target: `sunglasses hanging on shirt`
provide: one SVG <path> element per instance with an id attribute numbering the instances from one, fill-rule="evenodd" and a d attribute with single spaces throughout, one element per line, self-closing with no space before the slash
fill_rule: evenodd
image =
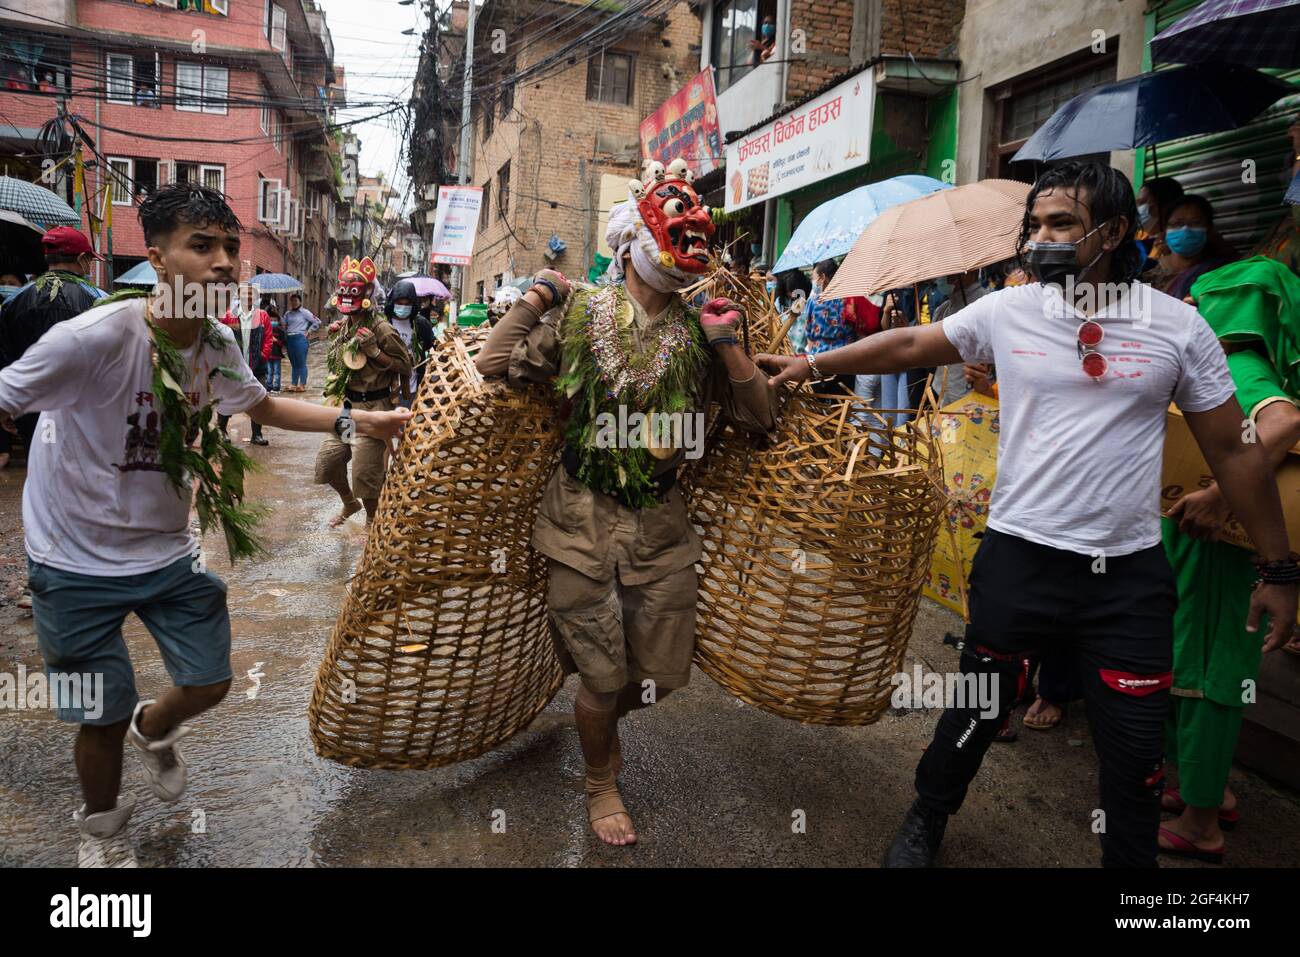
<path id="1" fill-rule="evenodd" d="M 1104 328 L 1094 320 L 1087 320 L 1080 324 L 1076 332 L 1077 348 L 1083 371 L 1092 379 L 1099 380 L 1106 375 L 1108 368 L 1108 361 L 1096 348 L 1104 338 Z"/>

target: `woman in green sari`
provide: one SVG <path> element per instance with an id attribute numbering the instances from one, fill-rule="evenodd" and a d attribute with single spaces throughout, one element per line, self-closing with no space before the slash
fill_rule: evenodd
<path id="1" fill-rule="evenodd" d="M 1164 807 L 1180 815 L 1160 828 L 1159 845 L 1162 853 L 1221 863 L 1226 844 L 1223 832 L 1238 820 L 1236 797 L 1226 785 L 1246 702 L 1252 701 L 1261 657 L 1261 632 L 1249 633 L 1243 628 L 1257 576 L 1250 551 L 1216 540 L 1230 512 L 1216 484 L 1181 497 L 1162 520 L 1164 546 L 1178 580 L 1179 604 L 1176 614 L 1172 704 L 1166 752 L 1177 763 L 1180 788 L 1165 790 Z M 1300 438 L 1300 279 L 1276 261 L 1257 256 L 1216 270 L 1201 277 L 1191 289 L 1200 312 L 1223 344 L 1241 407 L 1253 424 L 1254 439 L 1262 443 L 1275 467 L 1283 462 L 1288 451 Z"/>

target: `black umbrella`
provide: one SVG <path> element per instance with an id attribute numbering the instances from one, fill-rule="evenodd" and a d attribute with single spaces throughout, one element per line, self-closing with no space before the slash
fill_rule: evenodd
<path id="1" fill-rule="evenodd" d="M 1180 63 L 1212 62 L 1233 63 L 1257 67 L 1300 68 L 1300 0 L 1208 0 L 1151 39 L 1150 48 L 1153 62 Z"/>
<path id="2" fill-rule="evenodd" d="M 1216 64 L 1200 64 L 1152 72 L 1095 88 L 1068 100 L 1039 128 L 1013 157 L 1015 161 L 1032 160 L 1047 161 L 1102 152 L 1150 146 L 1178 138 L 1236 128 L 1243 125 L 1279 99 L 1294 91 L 1288 83 L 1247 67 Z"/>

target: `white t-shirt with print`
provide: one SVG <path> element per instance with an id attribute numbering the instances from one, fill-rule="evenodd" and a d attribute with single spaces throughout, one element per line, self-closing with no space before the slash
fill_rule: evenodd
<path id="1" fill-rule="evenodd" d="M 1083 371 L 1077 343 L 1077 328 L 1087 317 L 1065 302 L 1057 287 L 1034 283 L 992 293 L 947 317 L 940 326 L 967 362 L 995 362 L 1001 409 L 998 468 L 988 527 L 1054 548 L 1085 554 L 1124 555 L 1160 543 L 1159 489 L 1168 407 L 1171 401 L 1187 412 L 1209 411 L 1234 398 L 1235 391 L 1220 343 L 1196 309 L 1141 283 L 1094 315 L 1106 333 L 1098 349 L 1110 363 L 1106 376 L 1095 381 Z"/>
<path id="2" fill-rule="evenodd" d="M 13 415 L 42 411 L 31 451 L 22 507 L 27 552 L 33 561 L 67 571 L 110 578 L 158 570 L 196 551 L 189 527 L 190 498 L 177 493 L 158 463 L 161 408 L 152 393 L 151 343 L 144 317 L 144 297 L 101 306 L 54 326 L 15 363 L 0 371 L 0 409 Z M 181 353 L 186 374 L 181 386 L 201 406 L 217 398 L 219 413 L 229 415 L 247 411 L 267 394 L 245 363 L 230 329 L 217 325 L 224 346 L 219 351 L 199 341 Z"/>

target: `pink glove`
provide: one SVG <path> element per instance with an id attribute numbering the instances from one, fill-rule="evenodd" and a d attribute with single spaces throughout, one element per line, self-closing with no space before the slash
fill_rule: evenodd
<path id="1" fill-rule="evenodd" d="M 719 297 L 708 302 L 701 311 L 700 321 L 708 343 L 711 347 L 728 343 L 737 344 L 737 329 L 742 319 L 742 311 L 740 306 L 727 298 Z"/>

